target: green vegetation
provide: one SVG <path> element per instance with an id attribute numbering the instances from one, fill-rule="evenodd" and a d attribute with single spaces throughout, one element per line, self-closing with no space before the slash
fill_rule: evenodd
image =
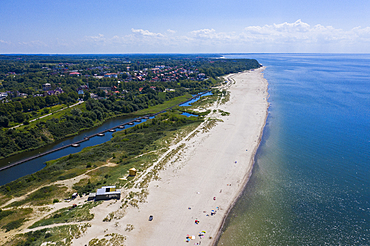
<path id="1" fill-rule="evenodd" d="M 115 154 L 116 158 L 110 161 L 117 163 L 118 167 L 101 167 L 89 173 L 92 177 L 89 181 L 85 180 L 74 187 L 80 194 L 90 192 L 100 186 L 110 183 L 116 183 L 118 178 L 124 176 L 133 163 L 138 162 L 136 156 L 145 152 L 157 149 L 155 142 L 161 138 L 187 125 L 195 123 L 198 124 L 203 120 L 196 117 L 188 117 L 180 115 L 180 111 L 175 110 L 159 115 L 155 118 L 124 131 L 116 132 L 111 140 L 100 145 L 89 147 L 78 153 L 63 157 L 59 159 L 48 162 L 45 168 L 33 174 L 25 176 L 0 187 L 0 195 L 7 196 L 20 196 L 42 185 L 59 180 L 63 180 L 75 177 L 89 170 L 102 165 Z M 20 205 L 32 200 L 32 196 L 35 196 L 36 203 L 39 194 L 46 199 L 40 201 L 50 203 L 57 197 L 53 196 L 53 188 L 49 186 L 50 192 L 44 193 L 46 187 L 23 201 L 19 201 L 14 205 Z M 140 169 L 139 164 L 135 164 L 136 168 Z M 149 158 L 147 156 L 142 158 Z"/>
<path id="2" fill-rule="evenodd" d="M 95 238 L 89 241 L 89 246 L 97 246 L 116 245 L 124 245 L 124 243 L 126 239 L 126 237 L 116 233 L 112 233 L 110 234 L 106 234 L 105 236 L 106 238 L 99 239 Z"/>
<path id="3" fill-rule="evenodd" d="M 228 116 L 231 114 L 228 112 L 224 111 L 220 109 L 218 109 L 218 112 L 220 112 L 222 116 Z"/>
<path id="4" fill-rule="evenodd" d="M 0 209 L 0 220 L 1 220 L 9 215 L 12 215 L 10 214 L 14 213 L 14 211 L 8 210 L 3 211 L 3 210 Z"/>
<path id="5" fill-rule="evenodd" d="M 2 157 L 37 147 L 77 133 L 83 129 L 98 125 L 111 118 L 125 115 L 139 116 L 158 112 L 178 104 L 191 97 L 191 94 L 207 90 L 222 81 L 216 77 L 225 73 L 241 71 L 252 67 L 249 60 L 222 61 L 207 58 L 199 59 L 194 57 L 190 59 L 146 58 L 133 56 L 130 64 L 124 59 L 114 61 L 109 59 L 86 61 L 84 57 L 76 56 L 74 62 L 68 65 L 70 70 L 74 68 L 91 76 L 101 68 L 103 72 L 117 72 L 131 65 L 130 72 L 126 71 L 125 75 L 118 73 L 118 78 L 101 79 L 89 77 L 89 92 L 99 94 L 101 98 L 96 100 L 84 96 L 84 103 L 72 108 L 67 107 L 71 102 L 59 100 L 58 105 L 24 111 L 22 99 L 7 98 L 8 102 L 13 104 L 14 112 L 6 112 L 0 107 L 0 125 L 7 120 L 7 126 L 0 127 L 0 152 Z M 0 204 L 4 204 L 9 199 L 27 194 L 24 199 L 19 199 L 7 206 L 7 210 L 0 210 L 0 228 L 7 231 L 21 227 L 27 220 L 33 220 L 32 211 L 49 211 L 45 204 L 57 203 L 70 196 L 71 192 L 77 192 L 81 195 L 89 193 L 104 185 L 115 185 L 119 188 L 129 188 L 133 186 L 133 177 L 127 176 L 129 168 L 136 167 L 139 176 L 158 159 L 159 155 L 168 150 L 168 145 L 179 141 L 193 131 L 211 111 L 205 109 L 200 112 L 193 110 L 194 107 L 206 106 L 217 101 L 221 97 L 226 98 L 226 92 L 214 91 L 214 95 L 203 97 L 191 107 L 175 107 L 145 122 L 128 129 L 114 133 L 111 140 L 102 144 L 86 148 L 82 151 L 48 162 L 45 168 L 35 173 L 21 178 L 0 187 Z M 22 69 L 16 61 L 9 62 L 10 58 L 4 62 L 0 56 L 0 79 L 4 80 L 0 91 L 11 88 L 21 90 L 23 82 L 33 88 L 40 88 L 41 84 L 51 81 L 52 86 L 60 85 L 66 93 L 72 93 L 78 87 L 87 83 L 86 77 L 73 77 L 66 75 L 55 78 L 42 67 L 53 69 L 61 62 L 66 66 L 66 56 L 51 57 L 46 64 L 45 58 L 29 56 L 22 64 Z M 40 245 L 44 242 L 54 242 L 58 245 L 69 245 L 72 239 L 81 235 L 89 224 L 81 225 L 63 226 L 17 235 L 8 245 Z M 61 223 L 87 221 L 93 218 L 90 209 L 98 204 L 88 202 L 82 206 L 70 207 L 61 209 L 34 223 L 31 228 Z M 128 205 L 137 206 L 146 199 L 148 194 L 146 189 L 150 181 L 158 178 L 158 172 L 168 160 L 181 150 L 184 146 L 180 145 L 159 162 L 136 186 L 140 191 L 130 193 L 128 197 L 122 199 L 122 208 Z M 122 244 L 125 240 L 123 236 L 116 234 L 107 234 L 104 240 L 92 239 L 88 245 L 104 245 L 108 243 Z M 70 179 L 85 173 L 87 178 L 80 179 L 67 194 L 67 187 L 52 184 L 57 181 Z M 97 86 L 116 87 L 118 91 L 126 90 L 125 94 L 105 94 Z M 16 114 L 24 116 L 24 126 L 11 130 Z M 202 130 L 207 131 L 216 124 L 218 120 L 208 120 Z M 140 70 L 148 71 L 145 81 L 138 80 L 136 75 Z M 115 212 L 107 216 L 106 221 L 122 217 L 121 213 Z M 2 73 L 10 67 L 18 74 L 12 77 Z M 29 120 L 49 113 L 53 114 L 35 122 Z M 187 70 L 186 76 L 173 79 L 173 75 Z M 152 68 L 159 64 L 164 64 L 159 70 L 143 70 L 147 67 Z M 180 114 L 185 111 L 199 117 L 187 117 Z M 46 75 L 47 80 L 33 80 Z M 22 205 L 29 205 L 37 207 L 24 209 Z M 27 79 L 28 73 L 34 73 L 34 77 Z M 158 75 L 153 71 L 161 71 L 164 75 Z M 227 112 L 219 111 L 224 116 Z M 191 135 L 197 135 L 198 130 Z M 258 67 L 256 60 L 253 64 Z M 21 111 L 19 103 L 23 106 Z M 134 229 L 128 226 L 128 230 Z"/>
<path id="6" fill-rule="evenodd" d="M 2 229 L 6 229 L 6 233 L 7 232 L 14 229 L 18 228 L 23 225 L 25 218 L 21 218 L 21 219 L 14 220 L 8 223 L 2 227 Z"/>
<path id="7" fill-rule="evenodd" d="M 61 209 L 55 212 L 46 218 L 40 220 L 33 224 L 30 228 L 34 228 L 47 225 L 63 223 L 74 222 L 88 221 L 93 219 L 94 215 L 90 213 L 90 209 L 100 204 L 102 202 L 89 202 L 85 204 L 84 205 L 75 207 L 71 204 L 71 206 L 67 208 Z"/>
<path id="8" fill-rule="evenodd" d="M 14 202 L 9 205 L 10 206 L 15 207 L 23 205 L 27 203 L 31 205 L 39 206 L 41 205 L 54 203 L 55 200 L 60 201 L 54 197 L 63 197 L 64 193 L 65 192 L 67 188 L 65 187 L 59 187 L 55 185 L 51 185 L 53 186 L 49 186 L 43 187 L 34 192 L 29 195 L 23 200 Z"/>
<path id="9" fill-rule="evenodd" d="M 0 213 L 0 228 L 5 229 L 3 230 L 9 231 L 18 228 L 23 225 L 23 223 L 27 220 L 28 216 L 34 211 L 30 208 L 17 208 L 19 209 L 3 210 Z"/>
<path id="10" fill-rule="evenodd" d="M 128 114 L 141 115 L 149 113 L 155 113 L 158 108 L 163 109 L 175 105 L 177 101 L 169 101 L 175 97 L 179 103 L 183 97 L 189 98 L 190 94 L 194 94 L 204 91 L 221 82 L 218 76 L 260 67 L 256 60 L 248 59 L 228 59 L 201 58 L 191 55 L 154 55 L 140 56 L 134 55 L 118 56 L 93 56 L 89 55 L 75 56 L 57 56 L 0 55 L 0 92 L 4 92 L 7 96 L 0 104 L 0 159 L 5 157 L 44 146 L 67 136 L 76 134 L 81 131 L 103 123 L 107 119 Z M 71 108 L 67 108 L 80 98 L 84 98 L 85 104 Z M 53 114 L 44 118 L 30 122 L 49 113 Z M 21 123 L 25 125 L 14 129 L 9 128 Z M 42 90 L 46 83 L 51 84 L 48 89 Z M 94 96 L 96 100 L 90 98 L 90 92 Z M 155 108 L 156 104 L 162 106 Z M 84 93 L 79 95 L 77 91 Z M 66 110 L 57 111 L 63 108 Z"/>
<path id="11" fill-rule="evenodd" d="M 53 246 L 54 245 L 71 245 L 72 238 L 77 238 L 81 236 L 87 229 L 91 225 L 87 224 L 81 225 L 69 225 L 51 228 L 44 229 L 26 233 L 24 234 L 18 234 L 15 238 L 10 241 L 6 243 L 6 245 L 21 246 L 38 246 L 45 242 L 54 242 Z"/>
<path id="12" fill-rule="evenodd" d="M 111 140 L 103 144 L 85 149 L 79 153 L 71 155 L 49 162 L 43 170 L 19 179 L 6 185 L 0 187 L 1 196 L 19 196 L 41 185 L 62 179 L 74 177 L 89 170 L 90 179 L 82 179 L 73 188 L 80 193 L 85 192 L 87 193 L 105 184 L 116 185 L 120 187 L 132 185 L 130 176 L 127 180 L 119 179 L 126 176 L 129 168 L 134 167 L 140 171 L 144 170 L 157 159 L 157 154 L 152 150 L 162 151 L 163 143 L 179 133 L 178 129 L 183 129 L 183 134 L 187 134 L 203 120 L 196 117 L 181 116 L 181 111 L 174 109 L 166 113 L 157 116 L 156 118 L 121 132 L 116 132 Z M 88 211 L 99 203 L 92 202 L 77 207 L 58 210 L 47 217 L 33 224 L 32 228 L 51 224 L 72 222 L 87 221 L 92 219 L 93 215 Z M 28 195 L 25 199 L 11 204 L 10 206 L 18 206 L 24 204 L 40 205 L 52 202 L 63 197 L 54 198 L 55 193 L 60 187 L 53 185 L 48 185 Z M 21 226 L 24 221 L 28 220 L 32 209 L 18 209 L 1 211 L 0 226 L 7 230 Z M 12 245 L 40 245 L 40 242 L 51 241 L 56 242 L 60 239 L 55 232 L 56 228 L 50 228 L 46 237 L 35 232 L 19 235 Z M 134 205 L 146 198 L 147 191 L 143 189 L 127 202 Z M 152 177 L 156 176 L 157 169 L 144 180 L 145 184 L 141 184 L 144 188 Z M 108 160 L 117 164 L 112 166 L 103 166 Z M 58 227 L 63 233 L 67 233 L 65 227 Z M 80 229 L 71 226 L 67 228 L 75 228 L 77 236 Z M 71 236 L 63 235 L 71 241 L 74 231 Z M 114 214 L 112 218 L 118 216 L 123 216 Z M 13 216 L 15 210 L 17 216 Z M 89 162 L 90 168 L 86 167 Z M 113 236 L 110 240 L 115 240 Z M 115 154 L 116 158 L 111 157 Z M 65 198 L 69 196 L 64 194 Z"/>

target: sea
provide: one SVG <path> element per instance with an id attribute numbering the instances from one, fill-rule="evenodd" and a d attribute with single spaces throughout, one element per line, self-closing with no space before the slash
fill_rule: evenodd
<path id="1" fill-rule="evenodd" d="M 223 56 L 227 58 L 255 58 L 265 67 L 264 76 L 269 84 L 269 114 L 261 143 L 256 156 L 252 175 L 243 192 L 227 218 L 217 245 L 370 245 L 370 54 L 236 54 Z"/>

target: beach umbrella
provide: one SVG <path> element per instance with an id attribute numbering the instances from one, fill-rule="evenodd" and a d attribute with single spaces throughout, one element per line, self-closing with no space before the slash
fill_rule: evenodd
<path id="1" fill-rule="evenodd" d="M 205 234 L 206 232 L 207 231 L 203 231 L 201 232 Z"/>

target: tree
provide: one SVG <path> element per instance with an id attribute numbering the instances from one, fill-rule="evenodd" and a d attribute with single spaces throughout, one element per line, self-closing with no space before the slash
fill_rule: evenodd
<path id="1" fill-rule="evenodd" d="M 17 112 L 14 117 L 15 120 L 19 123 L 21 123 L 26 119 L 25 115 L 21 112 Z"/>
<path id="2" fill-rule="evenodd" d="M 23 107 L 21 103 L 22 102 L 17 101 L 15 102 L 14 103 L 14 107 L 15 111 L 23 111 Z"/>
<path id="3" fill-rule="evenodd" d="M 90 93 L 86 92 L 85 91 L 83 98 L 84 101 L 87 101 L 90 97 Z"/>
<path id="4" fill-rule="evenodd" d="M 8 127 L 9 123 L 9 119 L 5 116 L 0 116 L 0 126 L 4 127 Z"/>
<path id="5" fill-rule="evenodd" d="M 100 89 L 97 93 L 98 96 L 101 97 L 105 97 L 106 95 L 105 91 L 101 90 Z"/>

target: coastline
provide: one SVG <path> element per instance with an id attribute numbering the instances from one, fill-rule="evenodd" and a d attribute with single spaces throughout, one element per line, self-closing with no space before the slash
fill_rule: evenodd
<path id="1" fill-rule="evenodd" d="M 261 143 L 263 135 L 263 132 L 265 128 L 267 120 L 268 114 L 269 103 L 267 103 L 264 122 L 263 126 L 261 127 L 257 145 L 255 147 L 252 154 L 253 158 L 251 158 L 251 170 L 245 174 L 245 176 L 242 183 L 243 183 L 238 192 L 238 195 L 233 199 L 223 217 L 222 222 L 219 226 L 218 231 L 216 236 L 210 245 L 215 246 L 216 246 L 222 234 L 222 228 L 224 227 L 227 217 L 237 201 L 240 197 L 248 182 L 252 174 L 253 169 L 256 159 L 256 154 Z M 267 92 L 268 88 L 268 84 L 266 79 L 262 78 L 267 82 L 266 93 L 267 93 L 266 100 L 266 102 L 269 97 L 269 95 Z M 260 72 L 262 74 L 266 67 L 262 67 Z M 233 76 L 231 75 L 227 75 L 231 77 Z"/>
<path id="2" fill-rule="evenodd" d="M 91 226 L 82 237 L 74 240 L 72 245 L 84 245 L 92 239 L 108 239 L 115 233 L 125 236 L 125 245 L 186 245 L 186 236 L 196 236 L 189 244 L 215 245 L 221 232 L 225 219 L 247 183 L 252 172 L 256 152 L 260 144 L 268 113 L 268 83 L 263 77 L 263 68 L 225 76 L 229 82 L 226 86 L 230 94 L 230 100 L 224 104 L 216 103 L 209 108 L 213 111 L 200 126 L 171 148 L 180 150 L 169 159 L 163 170 L 159 170 L 159 179 L 151 181 L 148 188 L 148 194 L 144 202 L 135 207 L 130 206 L 112 221 L 107 223 L 101 221 L 110 213 L 117 213 L 120 209 L 121 202 L 107 201 L 92 210 L 95 215 L 94 219 L 90 222 Z M 207 231 L 202 238 L 198 236 L 200 231 Z M 149 214 L 154 216 L 153 221 L 148 221 Z M 199 220 L 199 224 L 194 224 L 195 220 Z M 223 111 L 231 114 L 222 115 Z M 139 188 L 133 191 L 140 192 Z M 211 210 L 216 212 L 213 216 Z"/>

